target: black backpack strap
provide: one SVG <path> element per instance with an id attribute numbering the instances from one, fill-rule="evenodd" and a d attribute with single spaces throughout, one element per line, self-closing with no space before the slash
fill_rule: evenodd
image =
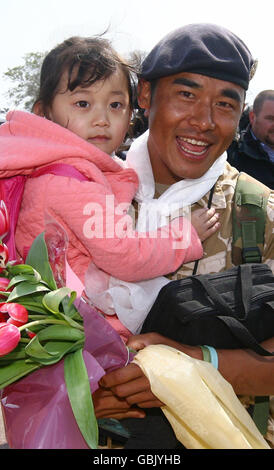
<path id="1" fill-rule="evenodd" d="M 244 313 L 242 318 L 239 319 L 244 320 L 247 315 L 250 308 L 251 303 L 252 285 L 252 266 L 249 264 L 246 265 L 240 265 L 238 268 L 238 282 L 241 288 L 241 299 Z M 200 276 L 192 276 L 192 279 L 197 282 L 199 282 L 207 293 L 211 300 L 220 312 L 221 312 L 225 315 L 227 314 L 233 316 L 234 313 L 230 306 L 224 300 L 217 290 L 210 281 L 210 277 L 206 275 Z"/>
<path id="2" fill-rule="evenodd" d="M 228 327 L 231 332 L 238 340 L 244 347 L 252 350 L 258 354 L 264 356 L 274 356 L 274 352 L 268 351 L 261 346 L 245 326 L 235 318 L 226 316 L 217 316 L 217 318 L 223 322 Z"/>

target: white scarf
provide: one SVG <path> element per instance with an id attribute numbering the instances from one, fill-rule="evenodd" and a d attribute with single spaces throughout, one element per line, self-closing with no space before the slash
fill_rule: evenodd
<path id="1" fill-rule="evenodd" d="M 155 183 L 149 156 L 147 144 L 148 135 L 149 131 L 147 131 L 133 142 L 130 149 L 127 154 L 127 158 L 125 164 L 127 167 L 135 170 L 139 178 L 139 187 L 135 196 L 136 201 L 141 204 L 139 212 L 137 230 L 140 231 L 147 231 L 147 222 L 146 217 L 158 224 L 152 227 L 149 221 L 149 229 L 153 230 L 166 224 L 167 217 L 177 210 L 183 207 L 190 206 L 202 198 L 212 187 L 223 172 L 227 156 L 226 152 L 220 156 L 203 176 L 197 179 L 184 179 L 170 186 L 158 199 L 154 199 L 155 189 Z M 152 214 L 157 214 L 157 216 L 152 217 Z"/>
<path id="2" fill-rule="evenodd" d="M 203 176 L 197 179 L 184 179 L 170 186 L 158 199 L 154 199 L 155 189 L 155 184 L 148 151 L 147 143 L 149 131 L 147 131 L 133 142 L 127 154 L 125 166 L 135 170 L 139 178 L 139 187 L 135 197 L 136 201 L 140 204 L 137 227 L 137 231 L 152 231 L 166 224 L 169 215 L 179 209 L 189 206 L 207 194 L 223 172 L 227 157 L 226 152 L 220 156 Z M 121 322 L 134 334 L 138 334 L 146 317 L 154 302 L 161 288 L 169 282 L 167 278 L 163 277 L 132 283 L 119 280 L 111 276 L 109 282 L 109 288 L 100 294 L 92 295 L 90 288 L 88 294 L 96 306 L 108 314 L 116 313 Z"/>

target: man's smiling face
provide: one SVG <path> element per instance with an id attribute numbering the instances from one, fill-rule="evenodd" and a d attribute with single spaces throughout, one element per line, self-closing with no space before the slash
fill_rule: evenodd
<path id="1" fill-rule="evenodd" d="M 201 177 L 212 165 L 217 158 L 228 148 L 235 134 L 239 120 L 243 111 L 245 92 L 239 85 L 202 75 L 186 72 L 158 79 L 155 89 L 152 95 L 150 83 L 145 81 L 141 82 L 139 86 L 139 105 L 146 110 L 149 120 L 149 134 L 148 145 L 155 181 L 162 183 L 171 184 L 181 179 L 189 178 L 193 179 Z"/>

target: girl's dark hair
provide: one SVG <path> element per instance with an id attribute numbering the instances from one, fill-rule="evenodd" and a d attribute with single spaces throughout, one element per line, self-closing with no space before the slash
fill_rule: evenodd
<path id="1" fill-rule="evenodd" d="M 72 91 L 79 86 L 84 88 L 88 87 L 99 80 L 108 78 L 119 67 L 125 75 L 128 81 L 128 87 L 130 102 L 132 109 L 135 98 L 136 80 L 135 76 L 136 72 L 134 67 L 122 59 L 112 47 L 110 42 L 106 39 L 99 36 L 86 38 L 80 37 L 72 37 L 59 44 L 46 55 L 41 68 L 40 79 L 40 86 L 36 102 L 40 101 L 45 108 L 51 105 L 54 98 L 58 91 L 58 86 L 64 71 L 68 71 L 68 78 L 67 89 Z"/>

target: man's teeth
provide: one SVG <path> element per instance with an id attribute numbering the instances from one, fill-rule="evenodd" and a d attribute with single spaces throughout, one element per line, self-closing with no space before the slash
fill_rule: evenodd
<path id="1" fill-rule="evenodd" d="M 190 143 L 194 145 L 203 146 L 207 146 L 208 144 L 204 142 L 195 140 L 196 139 L 192 139 L 179 137 L 179 140 L 182 140 L 186 142 Z"/>
<path id="2" fill-rule="evenodd" d="M 204 142 L 193 139 L 179 137 L 178 141 L 179 140 L 181 148 L 188 153 L 199 156 L 201 155 L 207 150 L 208 144 Z M 190 143 L 190 144 L 203 147 L 203 149 L 199 152 L 192 150 L 189 149 L 184 147 L 182 142 Z"/>

